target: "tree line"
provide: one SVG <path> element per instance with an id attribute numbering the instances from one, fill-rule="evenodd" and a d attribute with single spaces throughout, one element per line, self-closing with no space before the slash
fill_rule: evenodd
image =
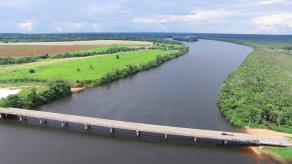
<path id="1" fill-rule="evenodd" d="M 180 56 L 184 54 L 189 51 L 188 47 L 183 47 L 178 51 L 180 52 L 167 54 L 163 56 L 159 55 L 157 55 L 155 59 L 150 61 L 146 63 L 142 63 L 138 66 L 129 64 L 126 68 L 122 69 L 117 69 L 119 68 L 114 69 L 110 72 L 106 73 L 100 80 L 101 81 L 97 81 L 97 83 L 105 83 L 113 81 L 130 75 L 137 73 L 141 71 L 150 69 L 151 68 L 156 67 L 162 64 L 163 63 L 168 61 L 172 59 Z"/>
<path id="2" fill-rule="evenodd" d="M 192 37 L 173 37 L 173 40 L 182 41 L 190 42 L 194 42 L 198 41 L 198 37 L 190 36 Z"/>
<path id="3" fill-rule="evenodd" d="M 24 96 L 14 95 L 10 95 L 2 100 L 2 106 L 5 107 L 22 108 L 27 109 L 31 109 L 36 106 L 40 105 L 45 104 L 50 101 L 57 99 L 61 97 L 67 96 L 71 94 L 71 90 L 70 92 L 71 87 L 67 82 L 60 80 L 62 81 L 52 82 L 48 83 L 48 89 L 45 90 L 38 93 L 35 88 L 34 88 Z"/>

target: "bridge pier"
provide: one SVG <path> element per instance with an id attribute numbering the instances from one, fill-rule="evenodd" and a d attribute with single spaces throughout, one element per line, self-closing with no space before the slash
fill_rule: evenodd
<path id="1" fill-rule="evenodd" d="M 0 113 L 0 119 L 2 119 L 2 113 Z"/>
<path id="2" fill-rule="evenodd" d="M 19 118 L 20 123 L 22 120 L 22 116 L 21 115 L 18 116 Z"/>
<path id="3" fill-rule="evenodd" d="M 68 123 L 64 121 L 61 121 L 62 127 L 68 126 Z"/>
<path id="4" fill-rule="evenodd" d="M 165 140 L 166 139 L 168 138 L 168 134 L 166 132 L 164 135 Z"/>
<path id="5" fill-rule="evenodd" d="M 194 137 L 194 142 L 198 141 L 197 140 L 197 137 Z"/>
<path id="6" fill-rule="evenodd" d="M 139 136 L 140 134 L 140 133 L 137 129 L 136 131 L 136 135 Z"/>
<path id="7" fill-rule="evenodd" d="M 111 127 L 109 127 L 110 133 L 113 133 L 113 130 L 115 130 Z"/>
<path id="8" fill-rule="evenodd" d="M 43 123 L 47 124 L 47 120 L 45 119 L 39 118 L 40 122 L 40 124 L 44 124 Z"/>
<path id="9" fill-rule="evenodd" d="M 90 125 L 86 124 L 83 126 L 85 126 L 85 130 L 86 130 L 90 129 Z"/>

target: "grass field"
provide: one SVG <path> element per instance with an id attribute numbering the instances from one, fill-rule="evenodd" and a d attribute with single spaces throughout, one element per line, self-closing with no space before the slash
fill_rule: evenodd
<path id="1" fill-rule="evenodd" d="M 124 52 L 116 53 L 120 55 L 120 59 L 116 59 L 116 54 L 102 55 L 88 57 L 76 58 L 55 59 L 25 64 L 15 65 L 0 66 L 0 80 L 6 79 L 27 78 L 49 79 L 79 80 L 89 80 L 98 79 L 108 72 L 115 68 L 119 68 L 120 69 L 125 68 L 127 64 L 138 65 L 143 62 L 145 63 L 149 61 L 154 59 L 158 55 L 165 55 L 165 54 L 177 51 L 177 50 L 164 51 L 162 50 L 151 49 L 149 50 L 128 52 Z M 36 73 L 29 73 L 29 69 L 34 69 Z M 80 71 L 76 71 L 79 67 Z"/>

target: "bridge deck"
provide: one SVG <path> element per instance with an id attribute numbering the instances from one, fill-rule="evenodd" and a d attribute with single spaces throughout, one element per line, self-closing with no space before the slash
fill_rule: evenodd
<path id="1" fill-rule="evenodd" d="M 87 117 L 71 115 L 39 111 L 29 110 L 10 108 L 0 108 L 0 114 L 8 114 L 15 115 L 23 117 L 29 117 L 36 118 L 44 120 L 54 120 L 62 122 L 63 125 L 65 121 L 66 122 L 77 123 L 85 125 L 85 128 L 92 126 L 97 126 L 108 127 L 111 131 L 115 128 L 122 129 L 137 131 L 137 135 L 139 135 L 139 132 L 147 132 L 163 134 L 167 137 L 167 135 L 173 135 L 198 138 L 214 139 L 230 141 L 241 141 L 246 142 L 251 141 L 258 140 L 260 145 L 283 146 L 292 146 L 292 142 L 285 138 L 269 136 L 254 135 L 239 133 L 228 132 L 207 130 L 196 129 L 176 127 L 156 125 L 139 123 L 120 121 Z M 222 135 L 222 133 L 227 133 L 227 135 Z"/>

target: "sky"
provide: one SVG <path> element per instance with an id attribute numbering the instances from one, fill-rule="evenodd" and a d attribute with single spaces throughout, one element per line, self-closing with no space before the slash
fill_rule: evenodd
<path id="1" fill-rule="evenodd" d="M 183 32 L 206 33 L 229 33 L 252 34 L 292 34 L 292 0 L 194 0 L 96 0 L 0 0 L 0 33 L 53 33 L 76 32 Z"/>

